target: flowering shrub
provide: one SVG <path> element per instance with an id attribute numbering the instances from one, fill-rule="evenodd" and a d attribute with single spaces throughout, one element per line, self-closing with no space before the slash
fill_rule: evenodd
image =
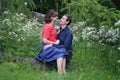
<path id="1" fill-rule="evenodd" d="M 20 14 L 16 13 L 13 15 L 9 12 L 5 11 L 4 14 L 4 15 L 8 16 L 6 15 L 12 15 L 7 19 L 2 20 L 1 24 L 5 27 L 6 27 L 7 31 L 8 30 L 7 34 L 10 36 L 14 36 L 12 37 L 18 40 L 16 41 L 25 41 L 26 38 L 30 36 L 34 35 L 36 35 L 31 33 L 36 33 L 36 30 L 38 30 L 40 26 L 43 26 L 39 24 L 41 23 L 37 22 L 37 19 L 33 18 L 32 19 L 28 19 L 27 16 L 21 13 Z M 6 30 L 2 30 L 3 33 L 5 31 L 6 33 Z"/>
<path id="2" fill-rule="evenodd" d="M 114 26 L 118 26 L 119 28 L 120 24 L 120 20 L 118 20 L 114 25 Z"/>
<path id="3" fill-rule="evenodd" d="M 98 32 L 99 36 L 99 41 L 97 42 L 102 43 L 107 43 L 113 45 L 117 43 L 118 43 L 119 39 L 119 28 L 114 29 L 112 28 L 107 29 L 105 26 L 102 26 L 99 30 Z"/>
<path id="4" fill-rule="evenodd" d="M 107 29 L 107 27 L 103 26 L 98 30 L 94 27 L 85 27 L 82 31 L 82 37 L 83 39 L 88 41 L 91 42 L 96 41 L 94 42 L 99 42 L 101 44 L 107 44 L 114 45 L 118 43 L 119 41 L 119 28 L 115 28 L 117 29 L 111 28 Z"/>
<path id="5" fill-rule="evenodd" d="M 40 40 L 37 42 L 40 42 L 41 35 L 40 31 L 41 33 L 41 28 L 42 24 L 39 23 L 36 18 L 27 18 L 27 16 L 22 13 L 12 13 L 8 11 L 5 11 L 2 16 L 6 17 L 0 21 L 0 40 L 1 44 L 0 49 L 2 51 L 4 51 L 8 53 L 15 53 L 11 51 L 15 51 L 15 50 L 19 52 L 19 51 L 23 51 L 24 48 L 24 51 L 26 47 L 26 51 L 32 48 L 32 50 L 35 50 L 32 45 L 35 45 L 34 41 L 36 40 Z"/>
<path id="6" fill-rule="evenodd" d="M 81 36 L 81 31 L 84 29 L 82 28 L 86 26 L 86 22 L 77 22 L 76 24 L 72 24 L 70 27 L 72 31 L 74 34 L 73 33 L 74 38 L 73 36 L 73 41 L 78 41 Z"/>
<path id="7" fill-rule="evenodd" d="M 82 31 L 82 38 L 87 40 L 91 42 L 92 41 L 97 41 L 99 38 L 98 34 L 97 36 L 97 32 L 96 28 L 92 27 L 85 27 Z"/>

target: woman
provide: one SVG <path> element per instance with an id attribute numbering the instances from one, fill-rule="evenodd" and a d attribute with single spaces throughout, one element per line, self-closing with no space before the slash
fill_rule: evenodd
<path id="1" fill-rule="evenodd" d="M 67 57 L 65 56 L 69 54 L 66 52 L 66 49 L 58 45 L 59 44 L 59 40 L 57 40 L 57 31 L 55 29 L 54 24 L 58 17 L 58 12 L 55 11 L 51 9 L 49 10 L 48 10 L 46 14 L 44 19 L 45 23 L 42 33 L 42 48 L 41 52 L 37 55 L 39 56 L 36 56 L 36 60 L 39 60 L 45 62 L 49 62 L 55 60 L 57 60 L 57 70 L 58 68 L 57 72 L 58 74 L 62 74 L 65 73 L 66 59 L 65 57 Z"/>

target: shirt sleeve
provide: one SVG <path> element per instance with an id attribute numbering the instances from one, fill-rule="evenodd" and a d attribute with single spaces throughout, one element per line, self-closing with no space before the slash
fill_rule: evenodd
<path id="1" fill-rule="evenodd" d="M 43 31 L 43 38 L 49 39 L 50 37 L 50 35 L 51 27 L 47 25 L 47 27 L 46 25 Z"/>
<path id="2" fill-rule="evenodd" d="M 67 34 L 65 39 L 64 42 L 64 46 L 66 49 L 67 51 L 69 48 L 70 45 L 71 47 L 73 36 L 72 34 Z"/>

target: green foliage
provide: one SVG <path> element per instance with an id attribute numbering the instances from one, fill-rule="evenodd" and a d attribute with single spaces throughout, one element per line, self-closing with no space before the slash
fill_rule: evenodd
<path id="1" fill-rule="evenodd" d="M 18 64 L 17 63 L 9 62 L 5 62 L 1 64 L 0 65 L 0 79 L 3 80 L 75 80 L 73 79 L 78 80 L 92 80 L 90 79 L 95 80 L 119 80 L 120 78 L 120 76 L 118 76 L 112 75 L 110 71 L 105 70 L 101 70 L 97 69 L 92 66 L 88 66 L 84 67 L 86 66 L 82 67 L 77 66 L 75 67 L 77 68 L 72 71 L 67 72 L 65 75 L 57 75 L 55 71 L 48 71 L 41 69 L 38 67 L 37 68 L 29 67 L 31 66 L 27 63 L 26 62 Z"/>
<path id="2" fill-rule="evenodd" d="M 35 3 L 37 8 L 34 10 L 42 13 L 47 13 L 45 12 L 49 9 L 54 9 L 58 10 L 58 6 L 59 2 L 58 0 L 33 0 Z M 51 6 L 51 4 L 52 4 L 52 5 Z"/>
<path id="3" fill-rule="evenodd" d="M 5 52 L 5 53 L 4 57 L 0 57 L 0 79 L 5 80 L 62 80 L 75 80 L 73 79 L 80 80 L 119 80 L 120 78 L 119 73 L 120 75 L 120 62 L 118 62 L 120 54 L 120 49 L 116 48 L 120 47 L 118 43 L 116 46 L 111 46 L 106 44 L 102 45 L 96 42 L 87 43 L 89 42 L 85 40 L 84 41 L 81 35 L 82 30 L 86 27 L 89 27 L 89 25 L 92 27 L 96 27 L 96 29 L 104 25 L 107 25 L 109 30 L 110 28 L 109 27 L 118 28 L 120 27 L 118 19 L 120 19 L 120 12 L 116 10 L 113 8 L 109 9 L 106 7 L 100 5 L 97 1 L 93 0 L 67 0 L 59 1 L 61 0 L 56 0 L 55 5 L 51 5 L 52 3 L 48 4 L 46 0 L 40 0 L 41 4 L 45 3 L 50 6 L 50 5 L 56 9 L 59 9 L 59 2 L 61 7 L 65 9 L 61 9 L 66 12 L 68 11 L 72 16 L 74 21 L 79 22 L 77 23 L 79 24 L 72 27 L 73 32 L 74 36 L 73 47 L 73 57 L 70 65 L 70 69 L 67 72 L 65 76 L 61 75 L 56 75 L 56 71 L 47 71 L 44 69 L 35 68 L 31 68 L 26 61 L 27 60 L 28 60 L 28 57 L 34 57 L 39 52 L 41 37 L 41 30 L 42 30 L 41 26 L 44 26 L 38 23 L 36 19 L 32 19 L 21 13 L 13 13 L 6 11 L 0 16 L 0 51 Z M 25 62 L 23 59 L 23 63 L 18 59 L 25 58 Z M 43 9 L 48 9 L 48 7 L 47 7 Z M 111 26 L 115 24 L 117 26 Z M 48 0 L 51 1 L 53 0 Z M 117 22 L 116 24 L 114 23 Z"/>
<path id="4" fill-rule="evenodd" d="M 8 3 L 8 0 L 2 0 L 2 8 L 6 10 L 10 10 L 12 12 L 21 12 L 25 14 L 29 14 L 30 8 L 33 10 L 36 6 L 35 5 L 33 1 L 34 0 L 10 0 Z"/>
<path id="5" fill-rule="evenodd" d="M 102 69 L 103 65 L 96 65 L 97 67 L 94 66 L 90 63 L 94 63 L 97 59 L 98 62 L 98 59 L 94 56 L 90 54 L 96 54 L 94 53 L 90 53 L 87 51 L 85 52 L 87 53 L 84 53 L 84 49 L 81 53 L 74 53 L 74 59 L 72 60 L 78 60 L 77 64 L 78 63 L 81 64 L 74 67 L 76 68 L 68 70 L 65 75 L 60 75 L 56 74 L 56 71 L 52 70 L 54 71 L 50 71 L 43 69 L 39 68 L 39 66 L 35 68 L 30 66 L 27 61 L 26 63 L 25 61 L 21 63 L 8 62 L 4 62 L 1 64 L 0 65 L 0 79 L 5 80 L 75 80 L 73 79 L 80 80 L 78 79 L 85 80 L 92 80 L 90 79 L 95 80 L 119 80 L 120 78 L 119 74 L 117 75 L 113 75 L 113 73 L 107 69 Z M 80 54 L 79 56 L 76 54 Z M 96 56 L 99 55 L 98 53 Z M 82 45 L 81 49 L 83 47 Z M 93 56 L 94 58 L 94 59 L 92 58 Z M 88 51 L 88 48 L 86 48 L 87 49 Z M 75 65 L 70 65 L 73 66 Z M 94 48 L 95 50 L 95 47 Z"/>
<path id="6" fill-rule="evenodd" d="M 78 65 L 79 63 L 81 66 L 82 67 L 89 66 L 93 66 L 99 69 L 103 69 L 101 70 L 108 69 L 106 70 L 110 71 L 115 74 L 119 74 L 120 72 L 120 65 L 119 65 L 120 63 L 116 62 L 119 60 L 120 54 L 119 55 L 120 51 L 120 50 L 117 49 L 117 46 L 101 45 L 97 43 L 89 43 L 86 41 L 82 39 L 74 43 L 73 44 L 74 47 L 73 48 L 74 52 L 73 61 L 76 61 Z M 77 42 L 77 46 L 76 44 Z"/>
<path id="7" fill-rule="evenodd" d="M 65 8 L 61 9 L 64 11 L 68 11 L 67 12 L 72 15 L 74 21 L 76 22 L 83 21 L 87 22 L 88 25 L 95 26 L 97 28 L 98 28 L 102 25 L 109 25 L 109 26 L 116 22 L 118 19 L 119 21 L 120 15 L 120 11 L 115 10 L 117 9 L 112 8 L 110 9 L 104 6 L 102 6 L 95 0 L 71 0 L 71 3 L 66 3 L 67 7 L 66 5 Z"/>
<path id="8" fill-rule="evenodd" d="M 5 11 L 3 14 L 4 17 L 5 18 L 0 21 L 1 26 L 0 24 L 0 50 L 0 51 L 4 52 L 8 54 L 23 56 L 23 55 L 26 56 L 24 55 L 33 56 L 36 52 L 37 54 L 40 46 L 39 44 L 40 44 L 41 35 L 40 31 L 41 33 L 41 26 L 39 22 L 36 21 L 38 20 L 34 18 L 32 19 L 27 18 L 27 16 L 22 13 L 18 14 L 19 13 L 14 13 L 14 14 L 8 11 Z"/>
<path id="9" fill-rule="evenodd" d="M 115 8 L 115 6 L 112 1 L 113 0 L 97 0 L 98 2 L 99 3 L 104 6 L 111 8 Z"/>
<path id="10" fill-rule="evenodd" d="M 120 25 L 120 21 L 118 21 L 113 25 L 115 25 L 113 29 L 113 26 L 111 29 L 108 25 L 108 27 L 104 26 L 102 26 L 98 31 L 97 28 L 93 27 L 90 26 L 90 27 L 85 23 L 87 22 L 79 22 L 76 24 L 72 26 L 72 28 L 74 35 L 73 49 L 75 53 L 74 55 L 75 55 L 74 57 L 75 61 L 80 62 L 81 60 L 81 64 L 84 65 L 90 66 L 93 65 L 97 67 L 98 68 L 103 69 L 107 69 L 112 72 L 116 74 L 116 73 L 119 74 L 120 72 L 120 63 L 118 61 L 120 58 L 120 33 L 119 29 Z"/>
<path id="11" fill-rule="evenodd" d="M 66 3 L 70 3 L 72 1 L 70 0 L 33 0 L 36 6 L 36 9 L 33 10 L 41 13 L 46 13 L 46 11 L 50 9 L 54 9 L 58 11 L 59 13 L 59 17 L 60 17 L 66 13 L 66 11 L 61 11 L 61 9 L 65 7 L 66 5 L 67 7 Z"/>

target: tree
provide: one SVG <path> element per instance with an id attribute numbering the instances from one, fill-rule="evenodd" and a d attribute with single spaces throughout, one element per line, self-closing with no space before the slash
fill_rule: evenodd
<path id="1" fill-rule="evenodd" d="M 114 8 L 115 7 L 114 3 L 110 0 L 97 0 L 98 2 L 99 3 L 103 6 L 105 6 L 109 8 Z"/>
<path id="2" fill-rule="evenodd" d="M 120 0 L 111 0 L 116 6 L 120 11 Z"/>
<path id="3" fill-rule="evenodd" d="M 4 10 L 9 10 L 13 12 L 21 12 L 26 13 L 31 9 L 29 8 L 34 9 L 36 7 L 33 0 L 10 0 L 8 3 L 8 0 L 4 0 L 1 2 L 5 4 L 2 4 L 2 8 L 4 8 Z M 27 2 L 27 6 L 26 4 Z M 0 0 L 0 1 L 1 1 L 2 0 Z"/>
<path id="4" fill-rule="evenodd" d="M 0 11 L 2 7 L 2 1 L 0 0 Z"/>

